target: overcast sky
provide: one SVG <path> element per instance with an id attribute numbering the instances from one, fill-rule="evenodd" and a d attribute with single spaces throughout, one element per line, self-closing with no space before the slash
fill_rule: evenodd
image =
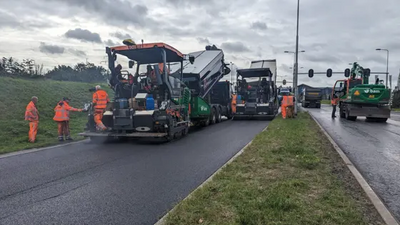
<path id="1" fill-rule="evenodd" d="M 104 65 L 106 45 L 120 45 L 122 40 L 129 37 L 138 42 L 142 39 L 146 42 L 165 42 L 185 53 L 201 50 L 208 44 L 214 44 L 224 50 L 227 62 L 232 62 L 239 67 L 248 67 L 251 60 L 266 59 L 278 59 L 278 79 L 291 79 L 291 69 L 293 62 L 293 54 L 284 54 L 284 50 L 295 51 L 296 11 L 296 0 L 290 0 L 144 0 L 0 0 L 0 55 L 20 59 L 30 57 L 50 68 L 58 64 L 70 65 L 86 61 Z M 399 0 L 300 0 L 300 50 L 307 51 L 299 55 L 300 72 L 307 72 L 309 68 L 322 72 L 330 67 L 335 71 L 344 71 L 350 62 L 356 61 L 373 71 L 386 72 L 386 52 L 374 50 L 378 48 L 386 48 L 390 50 L 390 62 L 389 69 L 395 86 L 400 67 L 400 17 L 399 11 Z M 328 78 L 324 75 L 319 75 L 311 79 L 305 76 L 300 77 L 299 82 L 315 86 L 331 86 L 341 75 Z"/>

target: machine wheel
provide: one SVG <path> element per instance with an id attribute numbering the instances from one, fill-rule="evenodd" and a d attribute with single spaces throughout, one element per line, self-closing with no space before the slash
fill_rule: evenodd
<path id="1" fill-rule="evenodd" d="M 216 111 L 217 116 L 216 114 L 216 123 L 220 123 L 222 120 L 222 114 L 221 110 L 222 112 L 221 108 L 217 108 L 219 109 Z"/>
<path id="2" fill-rule="evenodd" d="M 346 110 L 345 117 L 346 119 L 351 121 L 355 121 L 357 118 L 357 116 L 349 116 L 348 110 L 347 112 Z"/>
<path id="3" fill-rule="evenodd" d="M 210 120 L 211 124 L 215 124 L 217 119 L 217 114 L 216 116 L 217 113 L 215 108 L 213 107 L 211 111 L 211 122 Z"/>
<path id="4" fill-rule="evenodd" d="M 168 131 L 168 135 L 165 137 L 166 141 L 167 142 L 168 142 L 172 141 L 175 137 L 176 136 L 175 133 L 169 132 Z"/>
<path id="5" fill-rule="evenodd" d="M 345 113 L 343 109 L 339 107 L 339 112 L 340 118 L 345 118 L 346 117 Z"/>
<path id="6" fill-rule="evenodd" d="M 201 126 L 206 127 L 210 125 L 210 120 L 211 122 L 210 118 L 206 118 L 208 119 L 200 122 Z"/>
<path id="7" fill-rule="evenodd" d="M 228 120 L 231 120 L 233 117 L 232 111 L 229 111 L 227 117 Z"/>
<path id="8" fill-rule="evenodd" d="M 189 131 L 189 127 L 184 127 L 186 128 L 182 130 L 182 137 L 187 135 Z"/>

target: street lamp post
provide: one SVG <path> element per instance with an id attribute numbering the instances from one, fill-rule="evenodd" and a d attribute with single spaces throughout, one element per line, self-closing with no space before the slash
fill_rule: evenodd
<path id="1" fill-rule="evenodd" d="M 294 107 L 295 114 L 297 114 L 297 105 L 298 99 L 297 92 L 298 74 L 298 53 L 303 53 L 306 51 L 304 50 L 299 51 L 298 48 L 298 34 L 299 10 L 299 4 L 298 6 L 297 25 L 296 44 L 296 50 L 295 52 L 291 51 L 284 51 L 284 53 L 289 53 L 294 54 L 294 61 L 295 61 L 293 69 L 293 89 L 292 87 L 295 96 Z"/>
<path id="2" fill-rule="evenodd" d="M 295 95 L 295 99 L 294 104 L 295 104 L 294 111 L 295 115 L 297 115 L 297 104 L 298 100 L 297 91 L 298 71 L 298 65 L 299 41 L 299 8 L 300 0 L 298 0 L 297 3 L 297 20 L 296 37 L 296 45 L 295 62 L 295 78 L 293 81 L 293 87 Z"/>
<path id="3" fill-rule="evenodd" d="M 388 86 L 388 77 L 389 71 L 388 73 L 389 58 L 389 51 L 388 49 L 384 49 L 378 48 L 375 50 L 380 51 L 386 51 L 387 53 L 386 68 L 386 89 Z"/>

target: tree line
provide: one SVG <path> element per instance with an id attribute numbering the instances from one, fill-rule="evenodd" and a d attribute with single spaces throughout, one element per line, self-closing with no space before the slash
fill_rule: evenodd
<path id="1" fill-rule="evenodd" d="M 20 62 L 12 57 L 3 57 L 0 61 L 0 76 L 6 77 L 10 77 L 30 79 L 49 79 L 61 81 L 69 81 L 93 83 L 96 82 L 102 82 L 106 81 L 110 74 L 109 70 L 101 66 L 97 66 L 92 63 L 88 62 L 84 63 L 78 63 L 74 66 L 60 65 L 56 66 L 52 69 L 45 72 L 43 69 L 43 64 L 39 65 L 35 63 L 35 60 L 31 59 L 24 59 Z"/>

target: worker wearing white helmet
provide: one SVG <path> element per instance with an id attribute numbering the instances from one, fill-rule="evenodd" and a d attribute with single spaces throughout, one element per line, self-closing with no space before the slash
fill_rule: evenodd
<path id="1" fill-rule="evenodd" d="M 96 124 L 96 128 L 103 131 L 107 129 L 103 123 L 102 121 L 103 115 L 108 103 L 110 102 L 108 95 L 106 92 L 107 91 L 102 90 L 100 85 L 98 85 L 95 87 L 96 91 L 93 95 L 93 102 L 95 111 L 94 114 L 94 120 Z"/>

